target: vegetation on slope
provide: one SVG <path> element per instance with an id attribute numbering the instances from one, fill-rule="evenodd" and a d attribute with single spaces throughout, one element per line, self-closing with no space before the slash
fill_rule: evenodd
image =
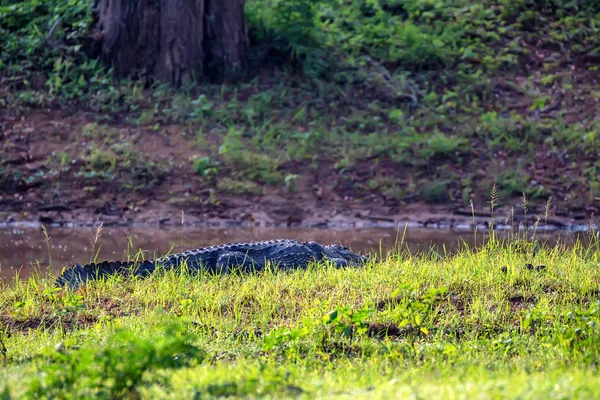
<path id="1" fill-rule="evenodd" d="M 3 159 L 15 159 L 20 135 L 30 128 L 29 140 L 51 142 L 64 150 L 48 157 L 45 170 L 25 168 L 17 163 L 0 166 L 0 184 L 10 193 L 59 186 L 65 192 L 72 182 L 99 192 L 166 189 L 175 203 L 185 202 L 182 192 L 163 177 L 197 173 L 193 193 L 209 187 L 223 194 L 259 196 L 275 190 L 318 192 L 325 184 L 339 195 L 359 202 L 372 201 L 373 194 L 391 206 L 417 200 L 463 205 L 478 199 L 496 182 L 502 199 L 508 200 L 525 193 L 533 202 L 549 198 L 562 210 L 597 212 L 595 200 L 600 194 L 598 120 L 600 48 L 600 7 L 596 1 L 460 0 L 336 0 L 246 1 L 246 13 L 253 44 L 247 81 L 230 84 L 203 84 L 177 90 L 141 82 L 115 82 L 89 53 L 94 51 L 94 32 L 88 29 L 94 16 L 85 0 L 0 1 L 0 34 L 6 38 L 0 58 L 0 105 L 11 115 L 31 115 L 40 109 L 84 110 L 75 122 L 58 115 L 49 119 L 58 133 L 35 135 L 41 125 L 6 121 L 12 134 L 4 136 Z M 195 150 L 181 161 L 142 147 L 149 138 L 171 142 L 173 134 Z"/>
<path id="2" fill-rule="evenodd" d="M 1 351 L 0 392 L 7 398 L 78 398 L 82 397 L 207 398 L 226 396 L 303 397 L 349 396 L 363 398 L 415 397 L 440 398 L 456 397 L 513 398 L 590 398 L 598 396 L 597 366 L 600 359 L 600 302 L 597 289 L 600 281 L 598 244 L 548 247 L 533 241 L 501 242 L 494 237 L 478 251 L 464 250 L 450 257 L 435 252 L 416 256 L 398 250 L 361 269 L 337 269 L 323 264 L 301 271 L 256 273 L 249 275 L 213 276 L 171 272 L 141 280 L 112 279 L 93 283 L 76 293 L 54 288 L 52 280 L 42 275 L 2 285 L 0 293 Z"/>

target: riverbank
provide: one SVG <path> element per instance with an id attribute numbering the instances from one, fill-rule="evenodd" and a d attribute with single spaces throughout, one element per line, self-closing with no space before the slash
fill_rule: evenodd
<path id="1" fill-rule="evenodd" d="M 329 397 L 388 398 L 408 395 L 432 398 L 471 396 L 536 398 L 543 397 L 596 398 L 600 387 L 595 369 L 600 356 L 598 344 L 600 332 L 598 285 L 600 281 L 599 254 L 577 245 L 573 248 L 538 248 L 534 243 L 512 242 L 505 246 L 493 241 L 480 251 L 465 250 L 450 257 L 395 255 L 361 269 L 334 269 L 322 266 L 303 271 L 237 276 L 192 276 L 171 273 L 142 280 L 113 280 L 93 284 L 75 294 L 54 290 L 51 279 L 41 276 L 0 285 L 1 357 L 0 392 L 16 398 L 39 396 L 132 396 L 140 398 L 244 396 L 318 398 Z"/>
<path id="2" fill-rule="evenodd" d="M 561 187 L 562 178 L 551 184 L 556 190 L 548 193 L 548 200 L 535 196 L 524 204 L 523 198 L 508 195 L 498 184 L 492 211 L 489 198 L 473 193 L 466 198 L 449 198 L 453 191 L 444 189 L 428 199 L 414 194 L 429 187 L 414 185 L 414 176 L 424 176 L 422 172 L 403 172 L 391 164 L 387 167 L 379 161 L 370 166 L 350 166 L 342 170 L 317 152 L 320 167 L 314 168 L 301 161 L 274 166 L 272 172 L 282 179 L 272 183 L 261 183 L 261 165 L 251 162 L 228 166 L 209 155 L 212 150 L 199 144 L 196 137 L 189 137 L 190 128 L 169 124 L 153 128 L 127 123 L 94 122 L 101 118 L 101 114 L 80 111 L 40 110 L 17 114 L 0 110 L 3 122 L 2 173 L 3 191 L 0 195 L 0 224 L 7 226 L 37 223 L 58 226 L 93 226 L 101 222 L 108 226 L 159 225 L 181 225 L 182 221 L 191 226 L 394 227 L 405 225 L 464 230 L 487 225 L 493 219 L 496 224 L 507 226 L 532 225 L 539 219 L 540 225 L 551 229 L 572 230 L 593 223 L 598 211 L 598 200 L 571 202 L 584 187 L 575 185 L 573 180 L 568 186 Z M 400 192 L 392 197 L 375 184 L 378 178 L 396 187 L 412 187 L 413 192 Z M 540 182 L 551 182 L 557 171 L 546 169 L 547 176 L 539 176 Z M 235 157 L 252 157 L 246 148 L 240 148 Z M 257 170 L 256 174 L 245 175 L 245 169 Z M 426 180 L 438 186 L 435 175 Z M 448 161 L 447 168 L 463 168 Z M 215 138 L 215 146 L 228 138 Z M 246 178 L 235 180 L 230 177 L 241 175 Z M 353 184 L 347 184 L 349 176 L 353 177 Z M 369 178 L 368 169 L 376 176 Z"/>
<path id="3" fill-rule="evenodd" d="M 247 76 L 238 82 L 194 84 L 174 90 L 161 84 L 134 80 L 114 81 L 88 50 L 93 25 L 87 1 L 53 0 L 53 4 L 27 1 L 0 7 L 1 27 L 7 39 L 6 51 L 0 54 L 0 223 L 39 222 L 49 225 L 131 224 L 179 224 L 182 212 L 189 224 L 320 226 L 385 226 L 409 221 L 425 225 L 460 226 L 489 219 L 534 223 L 538 217 L 558 228 L 593 223 L 600 210 L 599 93 L 597 2 L 587 1 L 570 4 L 547 2 L 531 6 L 509 1 L 473 2 L 462 7 L 451 1 L 400 4 L 330 1 L 296 4 L 307 12 L 301 21 L 286 20 L 285 1 L 274 10 L 262 2 L 246 1 L 252 46 Z M 44 29 L 52 29 L 56 46 L 49 46 Z M 294 36 L 293 26 L 302 26 L 303 37 Z"/>

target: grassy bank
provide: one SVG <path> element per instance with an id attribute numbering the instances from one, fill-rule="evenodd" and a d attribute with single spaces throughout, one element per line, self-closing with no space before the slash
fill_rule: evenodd
<path id="1" fill-rule="evenodd" d="M 204 83 L 177 90 L 130 81 L 114 82 L 98 62 L 85 54 L 92 18 L 86 1 L 17 2 L 2 0 L 0 31 L 7 39 L 0 60 L 0 101 L 6 121 L 1 158 L 11 160 L 0 167 L 0 186 L 12 197 L 7 206 L 16 211 L 34 209 L 27 199 L 54 194 L 43 201 L 98 209 L 118 195 L 129 203 L 167 193 L 156 201 L 181 208 L 195 205 L 204 213 L 221 207 L 230 198 L 255 198 L 302 193 L 309 197 L 397 207 L 419 201 L 465 207 L 472 200 L 481 202 L 495 182 L 503 205 L 510 205 L 524 192 L 533 204 L 543 204 L 550 195 L 557 213 L 598 213 L 598 105 L 600 9 L 596 1 L 429 0 L 319 1 L 246 1 L 246 17 L 253 42 L 245 81 L 223 85 Z M 60 16 L 61 24 L 46 37 Z"/>
<path id="2" fill-rule="evenodd" d="M 221 277 L 172 273 L 143 280 L 113 280 L 91 284 L 76 294 L 53 290 L 52 281 L 42 276 L 10 283 L 0 290 L 0 315 L 2 319 L 0 393 L 6 398 L 33 397 L 76 398 L 86 396 L 148 398 L 206 398 L 222 396 L 395 398 L 406 397 L 435 398 L 590 398 L 599 396 L 597 368 L 600 357 L 600 304 L 598 295 L 600 254 L 597 245 L 543 248 L 531 242 L 491 242 L 477 251 L 464 250 L 452 256 L 435 253 L 415 257 L 400 251 L 360 269 L 336 269 L 323 265 L 300 271 Z"/>

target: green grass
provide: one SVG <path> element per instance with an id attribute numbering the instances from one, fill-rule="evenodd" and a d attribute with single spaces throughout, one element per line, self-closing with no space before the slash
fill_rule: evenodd
<path id="1" fill-rule="evenodd" d="M 0 372 L 0 392 L 7 398 L 29 398 L 36 394 L 44 398 L 118 397 L 167 398 L 207 398 L 223 396 L 269 397 L 450 398 L 592 398 L 600 395 L 597 368 L 600 357 L 599 251 L 595 242 L 591 245 L 540 247 L 534 242 L 517 241 L 505 242 L 494 239 L 476 251 L 466 250 L 447 256 L 435 251 L 426 256 L 395 252 L 359 269 L 337 269 L 321 264 L 302 271 L 260 273 L 248 275 L 212 276 L 172 272 L 142 280 L 113 279 L 93 283 L 76 294 L 52 288 L 52 281 L 43 275 L 5 284 L 0 292 L 0 314 L 4 327 L 0 345 L 4 365 Z M 547 266 L 541 271 L 524 267 L 528 263 Z"/>

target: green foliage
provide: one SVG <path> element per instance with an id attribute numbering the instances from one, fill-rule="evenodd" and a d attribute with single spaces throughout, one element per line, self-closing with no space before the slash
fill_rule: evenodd
<path id="1" fill-rule="evenodd" d="M 439 132 L 427 138 L 422 140 L 422 145 L 418 153 L 419 156 L 427 160 L 432 159 L 441 159 L 451 157 L 456 157 L 458 152 L 467 148 L 468 144 L 468 140 L 462 137 L 448 136 Z"/>
<path id="2" fill-rule="evenodd" d="M 304 270 L 218 276 L 171 271 L 143 279 L 104 280 L 72 294 L 54 288 L 51 277 L 40 276 L 0 284 L 0 310 L 6 330 L 0 330 L 0 357 L 5 356 L 0 373 L 0 393 L 7 398 L 198 398 L 224 396 L 333 398 L 341 393 L 364 393 L 367 398 L 388 398 L 403 394 L 446 400 L 451 392 L 462 397 L 535 398 L 545 397 L 598 398 L 597 364 L 600 360 L 600 302 L 595 298 L 600 275 L 597 242 L 553 245 L 534 240 L 505 239 L 494 235 L 475 250 L 465 248 L 453 254 L 392 252 L 361 268 L 340 269 L 318 264 Z M 72 318 L 63 324 L 42 324 L 64 311 Z M 544 270 L 528 269 L 528 264 L 547 266 Z M 163 310 L 158 320 L 153 310 Z"/>
<path id="3" fill-rule="evenodd" d="M 328 312 L 323 312 L 328 303 L 316 302 L 319 304 L 311 310 L 312 315 L 304 319 L 299 326 L 292 328 L 283 327 L 272 330 L 263 340 L 263 349 L 268 352 L 279 352 L 291 359 L 304 357 L 306 353 L 313 350 L 307 345 L 312 342 L 318 343 L 319 350 L 327 352 L 336 352 L 336 346 L 340 340 L 364 337 L 368 332 L 367 319 L 376 311 L 368 307 L 356 310 L 354 306 L 342 306 Z"/>
<path id="4" fill-rule="evenodd" d="M 295 55 L 294 60 L 302 59 L 303 69 L 313 71 L 325 71 L 328 64 L 335 63 L 344 68 L 336 74 L 339 79 L 348 80 L 345 69 L 349 67 L 356 71 L 352 80 L 361 80 L 367 71 L 365 55 L 383 65 L 411 70 L 432 70 L 464 63 L 466 68 L 471 61 L 482 62 L 490 68 L 516 66 L 515 54 L 523 53 L 520 48 L 494 49 L 512 36 L 511 31 L 543 26 L 546 14 L 565 19 L 561 28 L 580 36 L 586 28 L 576 29 L 574 22 L 580 19 L 585 24 L 585 17 L 598 12 L 600 6 L 593 0 L 578 1 L 572 0 L 511 0 L 479 2 L 440 0 L 305 0 L 259 2 L 253 0 L 246 3 L 249 25 L 258 43 L 269 43 L 280 52 Z"/>
<path id="5" fill-rule="evenodd" d="M 437 306 L 447 293 L 448 289 L 444 287 L 440 288 L 432 288 L 426 293 L 419 297 L 417 289 L 414 285 L 404 284 L 391 295 L 395 297 L 396 305 L 392 311 L 395 320 L 398 321 L 398 328 L 403 329 L 416 336 L 427 335 L 434 326 L 436 310 Z"/>
<path id="6" fill-rule="evenodd" d="M 507 12 L 515 14 L 529 10 L 540 12 L 556 14 L 561 16 L 577 14 L 583 15 L 587 13 L 596 13 L 600 12 L 600 4 L 594 0 L 514 0 L 512 1 L 505 1 L 503 2 L 507 10 Z"/>
<path id="7" fill-rule="evenodd" d="M 591 303 L 588 307 L 575 310 L 571 310 L 564 313 L 565 325 L 562 330 L 561 334 L 557 339 L 557 343 L 565 348 L 577 354 L 582 355 L 590 362 L 596 363 L 600 361 L 600 353 L 599 349 L 600 341 L 600 335 L 598 331 L 598 326 L 600 326 L 600 301 L 596 301 Z M 527 325 L 531 326 L 531 322 Z"/>
<path id="8" fill-rule="evenodd" d="M 352 337 L 356 335 L 363 335 L 367 333 L 368 329 L 366 322 L 367 318 L 371 316 L 375 311 L 369 308 L 365 308 L 358 310 L 354 310 L 354 307 L 348 306 L 343 307 L 339 307 L 335 310 L 328 313 L 324 319 L 324 323 L 332 328 L 334 332 L 341 334 L 347 337 Z"/>
<path id="9" fill-rule="evenodd" d="M 260 182 L 272 185 L 283 182 L 284 178 L 283 174 L 279 169 L 279 164 L 278 159 L 265 154 L 261 154 L 248 150 L 242 139 L 241 131 L 232 128 L 224 138 L 222 144 L 219 149 L 219 153 L 225 165 L 233 169 L 238 177 L 247 180 L 252 181 L 256 180 Z"/>
<path id="10" fill-rule="evenodd" d="M 236 171 L 235 174 L 244 179 L 251 180 L 257 180 L 264 183 L 272 185 L 283 181 L 283 175 L 279 170 L 279 162 L 274 158 L 267 155 L 254 153 L 244 149 L 245 150 L 232 151 L 225 153 L 221 153 L 226 165 L 230 166 Z"/>
<path id="11" fill-rule="evenodd" d="M 527 197 L 533 200 L 538 199 L 547 199 L 550 194 L 548 190 L 542 185 L 531 182 L 531 177 L 525 172 L 524 172 L 517 169 L 513 170 L 502 171 L 497 177 L 496 181 L 499 186 L 501 196 L 508 198 L 512 196 L 517 196 L 520 194 L 525 193 Z"/>
<path id="12" fill-rule="evenodd" d="M 0 57 L 0 75 L 8 77 L 10 85 L 23 91 L 19 97 L 32 103 L 40 103 L 56 98 L 63 100 L 80 100 L 82 96 L 108 87 L 109 79 L 97 60 L 90 60 L 82 50 L 82 39 L 88 32 L 88 28 L 92 20 L 89 3 L 85 0 L 61 0 L 45 1 L 33 0 L 23 1 L 1 0 L 0 5 L 0 36 L 3 42 Z M 40 81 L 48 90 L 43 90 L 44 96 L 37 96 L 33 93 L 45 89 L 33 81 Z M 9 93 L 9 103 L 12 97 Z"/>
<path id="13" fill-rule="evenodd" d="M 252 1 L 246 2 L 246 17 L 255 41 L 268 44 L 285 59 L 287 58 L 297 65 L 307 74 L 314 77 L 324 76 L 330 66 L 325 50 L 322 46 L 324 34 L 319 25 L 317 18 L 318 9 L 323 2 L 322 0 L 268 0 L 258 2 Z"/>
<path id="14" fill-rule="evenodd" d="M 436 202 L 452 202 L 485 192 L 492 181 L 499 181 L 501 194 L 509 198 L 524 191 L 531 197 L 543 198 L 567 185 L 575 194 L 586 189 L 591 199 L 598 190 L 596 166 L 586 164 L 598 152 L 598 124 L 591 115 L 580 115 L 581 104 L 596 104 L 599 95 L 592 84 L 597 78 L 598 3 L 591 0 L 483 0 L 293 0 L 245 1 L 246 15 L 252 38 L 252 53 L 259 58 L 257 79 L 237 84 L 191 86 L 177 90 L 159 84 L 147 90 L 143 82 L 108 82 L 106 71 L 84 54 L 92 13 L 86 0 L 20 1 L 0 0 L 0 32 L 3 48 L 0 58 L 0 108 L 46 106 L 75 101 L 87 111 L 97 111 L 98 122 L 86 125 L 82 135 L 96 144 L 87 143 L 84 152 L 67 151 L 51 157 L 56 164 L 52 170 L 32 170 L 0 166 L 0 185 L 9 192 L 74 175 L 85 183 L 100 181 L 122 182 L 121 188 L 145 189 L 159 186 L 167 172 L 162 157 L 146 154 L 100 121 L 134 124 L 144 134 L 162 134 L 164 128 L 175 126 L 183 139 L 199 131 L 197 143 L 201 157 L 191 157 L 186 169 L 204 177 L 203 184 L 214 184 L 218 177 L 229 177 L 220 186 L 230 193 L 262 193 L 261 185 L 275 185 L 293 191 L 302 168 L 322 169 L 331 176 L 337 168 L 350 189 L 348 195 L 361 198 L 374 190 L 396 201 L 415 198 Z M 568 174 L 559 172 L 550 185 L 538 176 L 508 174 L 495 163 L 541 164 L 556 159 L 580 170 L 582 178 L 572 185 Z M 389 183 L 379 179 L 380 171 L 390 172 Z M 492 169 L 494 174 L 484 178 L 476 173 Z M 457 177 L 464 185 L 454 185 Z"/>
<path id="15" fill-rule="evenodd" d="M 241 181 L 226 177 L 224 177 L 217 180 L 217 188 L 222 191 L 226 193 L 238 195 L 253 195 L 257 196 L 263 194 L 263 191 L 261 187 L 255 183 L 250 181 Z"/>
<path id="16" fill-rule="evenodd" d="M 191 103 L 194 109 L 191 113 L 191 118 L 196 118 L 201 120 L 207 116 L 211 115 L 213 107 L 213 103 L 204 95 L 200 95 L 197 99 L 193 100 Z"/>
<path id="17" fill-rule="evenodd" d="M 548 96 L 543 96 L 545 97 L 535 98 L 533 102 L 529 109 L 532 110 L 540 110 L 544 108 L 550 99 L 550 97 Z"/>
<path id="18" fill-rule="evenodd" d="M 210 157 L 201 157 L 193 160 L 193 170 L 198 174 L 212 181 L 218 175 L 217 162 Z"/>
<path id="19" fill-rule="evenodd" d="M 113 181 L 118 179 L 126 189 L 136 190 L 150 189 L 160 184 L 166 176 L 167 171 L 165 167 L 149 159 L 149 157 L 138 150 L 133 143 L 123 141 L 98 147 L 93 141 L 88 154 L 81 158 L 83 162 L 71 161 L 72 166 L 79 166 L 79 170 L 75 171 L 75 176 L 89 180 Z M 105 139 L 103 143 L 111 143 L 111 138 Z M 68 171 L 71 166 L 62 168 Z"/>
<path id="20" fill-rule="evenodd" d="M 296 174 L 289 174 L 285 176 L 284 181 L 285 186 L 289 191 L 294 192 L 296 189 L 296 180 L 300 177 Z"/>
<path id="21" fill-rule="evenodd" d="M 49 351 L 48 358 L 37 366 L 43 373 L 36 376 L 29 382 L 26 393 L 28 397 L 38 397 L 42 395 L 50 397 L 59 396 L 64 390 L 87 397 L 120 398 L 134 394 L 143 383 L 146 372 L 156 372 L 161 370 L 182 368 L 204 360 L 206 356 L 202 350 L 189 343 L 190 337 L 183 328 L 174 324 L 165 328 L 164 333 L 151 337 L 141 337 L 130 330 L 120 330 L 108 337 L 101 344 L 91 344 L 70 352 L 65 350 Z"/>
<path id="22" fill-rule="evenodd" d="M 419 199 L 429 202 L 436 203 L 441 203 L 448 202 L 450 199 L 448 192 L 448 183 L 444 181 L 439 182 L 424 183 L 418 191 L 417 195 Z"/>
<path id="23" fill-rule="evenodd" d="M 450 15 L 437 15 L 422 14 L 422 8 L 427 8 L 427 2 L 407 2 L 399 7 L 400 16 L 388 11 L 390 3 L 377 1 L 357 1 L 337 0 L 323 6 L 323 18 L 326 22 L 329 44 L 334 48 L 339 48 L 352 57 L 367 55 L 382 63 L 391 63 L 411 69 L 431 68 L 451 62 L 457 35 L 447 19 Z M 424 25 L 418 24 L 418 18 L 423 19 Z"/>

